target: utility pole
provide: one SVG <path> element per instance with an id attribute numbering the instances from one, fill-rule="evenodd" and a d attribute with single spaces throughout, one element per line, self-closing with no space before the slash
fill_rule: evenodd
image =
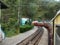
<path id="1" fill-rule="evenodd" d="M 18 33 L 20 33 L 20 1 L 18 0 L 18 25 L 17 30 L 18 28 Z"/>
<path id="2" fill-rule="evenodd" d="M 18 24 L 17 29 L 18 31 L 16 32 L 20 33 L 20 11 L 18 6 Z"/>

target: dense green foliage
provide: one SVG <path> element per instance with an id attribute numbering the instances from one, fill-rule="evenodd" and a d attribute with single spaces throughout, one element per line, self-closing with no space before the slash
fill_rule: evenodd
<path id="1" fill-rule="evenodd" d="M 21 25 L 19 28 L 20 32 L 19 30 L 19 33 L 17 32 L 16 28 L 13 27 L 11 30 L 8 25 L 3 25 L 2 30 L 6 33 L 4 34 L 8 37 L 10 37 L 14 35 L 18 35 L 16 34 L 22 33 L 28 31 L 34 27 L 31 25 Z"/>
<path id="2" fill-rule="evenodd" d="M 33 20 L 41 20 L 41 18 L 46 18 L 44 19 L 50 20 L 54 17 L 56 13 L 60 8 L 60 2 L 57 2 L 53 0 L 0 0 L 3 1 L 5 4 L 6 2 L 6 5 L 10 8 L 4 9 L 2 9 L 1 12 L 1 23 L 3 28 L 2 29 L 7 33 L 8 33 L 12 31 L 12 33 L 14 29 L 17 34 L 20 32 L 20 27 L 21 23 L 20 25 L 20 20 L 22 17 L 26 17 Z M 32 22 L 30 20 L 29 20 L 29 22 Z M 28 23 L 30 24 L 32 23 L 30 23 Z M 7 32 L 7 31 L 8 31 L 9 32 Z"/>
<path id="3" fill-rule="evenodd" d="M 31 25 L 23 25 L 21 26 L 20 27 L 20 32 L 22 33 L 28 31 L 34 27 Z"/>
<path id="4" fill-rule="evenodd" d="M 20 13 L 19 14 L 21 17 L 28 17 L 28 18 L 34 19 L 34 18 L 42 17 L 42 18 L 52 19 L 58 10 L 60 9 L 60 5 L 59 4 L 60 4 L 60 2 L 57 2 L 53 0 L 49 0 L 49 1 L 48 0 L 3 0 L 9 6 L 9 9 L 6 10 L 6 12 L 5 11 L 2 11 L 2 16 L 4 16 L 4 17 L 8 17 L 7 20 L 9 17 L 13 17 L 14 19 L 18 19 L 18 16 L 17 15 L 18 15 L 18 8 Z M 9 12 L 7 13 L 7 12 Z M 5 15 L 5 16 L 4 15 Z"/>

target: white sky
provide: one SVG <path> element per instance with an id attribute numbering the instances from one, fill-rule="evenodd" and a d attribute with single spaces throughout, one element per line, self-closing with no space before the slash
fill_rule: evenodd
<path id="1" fill-rule="evenodd" d="M 58 2 L 59 1 L 60 1 L 60 0 L 56 0 L 54 0 Z"/>

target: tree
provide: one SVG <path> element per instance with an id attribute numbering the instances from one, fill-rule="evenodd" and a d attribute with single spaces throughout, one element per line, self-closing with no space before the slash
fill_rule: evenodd
<path id="1" fill-rule="evenodd" d="M 18 31 L 18 29 L 15 28 L 18 27 L 19 28 L 17 21 L 18 21 L 18 0 L 3 0 L 3 2 L 5 2 L 8 6 L 9 8 L 5 10 L 2 10 L 1 14 L 2 12 L 2 27 L 4 27 L 4 25 L 6 29 L 9 30 L 15 29 L 18 33 L 17 29 Z M 5 26 L 6 24 L 7 26 Z M 17 23 L 17 24 L 16 25 L 16 23 Z M 7 29 L 7 28 L 8 28 L 9 29 Z M 4 30 L 5 30 L 5 29 L 4 28 Z"/>
<path id="2" fill-rule="evenodd" d="M 33 6 L 33 4 L 36 4 L 32 2 L 35 0 L 23 0 L 19 1 L 21 2 L 20 10 L 21 8 L 20 12 L 21 10 L 21 15 L 24 16 L 25 16 L 30 19 L 33 19 L 34 14 L 35 16 L 36 10 L 36 6 Z M 30 20 L 29 19 L 29 21 L 30 21 Z"/>

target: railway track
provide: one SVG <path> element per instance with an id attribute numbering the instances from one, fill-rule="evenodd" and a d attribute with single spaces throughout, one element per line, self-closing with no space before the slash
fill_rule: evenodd
<path id="1" fill-rule="evenodd" d="M 41 37 L 42 36 L 44 31 L 43 28 L 40 27 L 37 31 L 25 39 L 17 44 L 18 45 L 38 45 L 39 41 L 40 41 Z"/>

